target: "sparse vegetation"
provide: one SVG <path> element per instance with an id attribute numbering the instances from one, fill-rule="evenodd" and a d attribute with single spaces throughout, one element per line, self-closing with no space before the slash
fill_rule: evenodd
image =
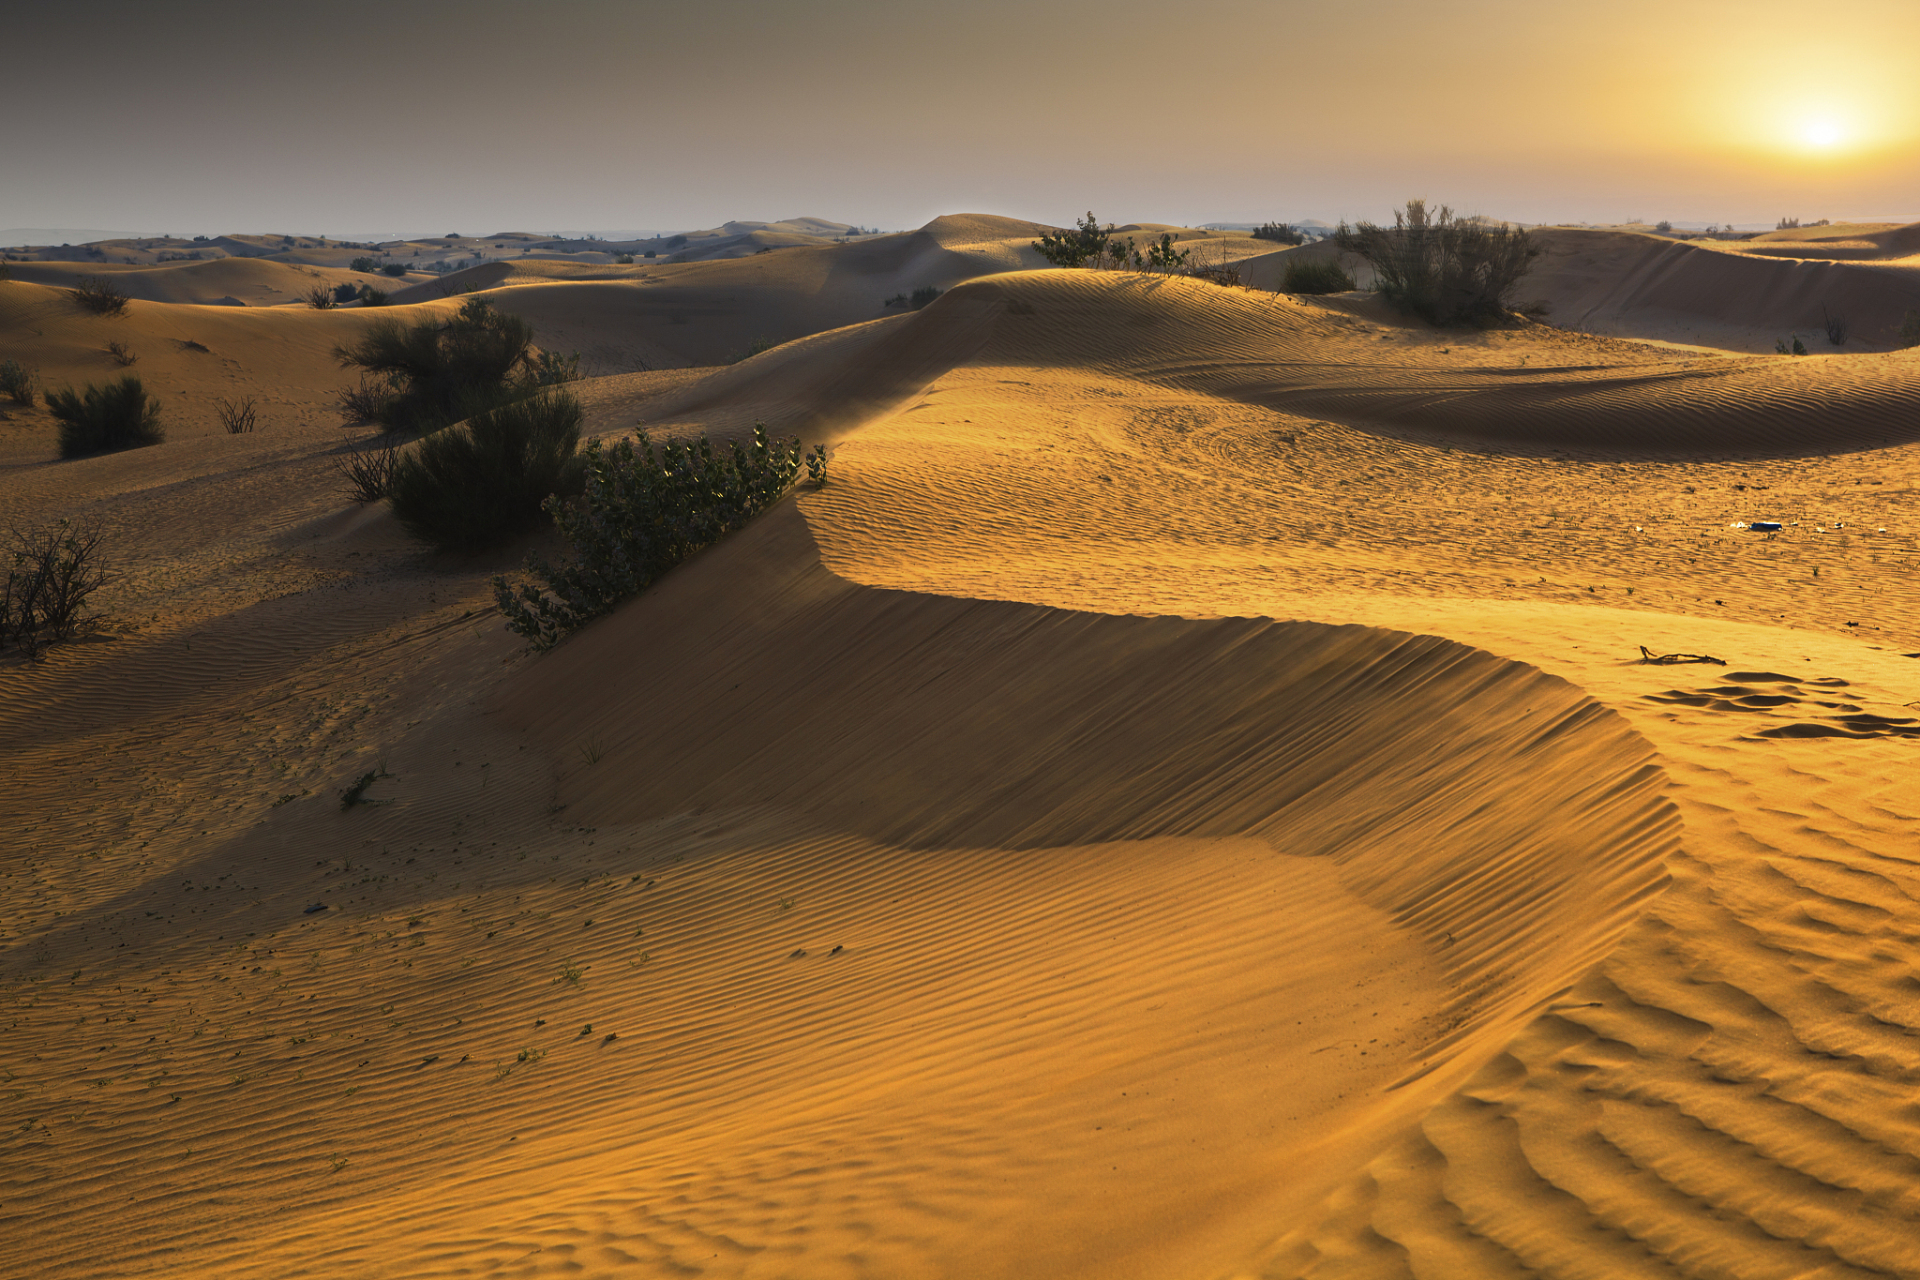
<path id="1" fill-rule="evenodd" d="M 258 415 L 256 403 L 251 396 L 234 400 L 222 398 L 216 400 L 215 405 L 217 417 L 226 433 L 232 435 L 252 433 L 256 428 Z"/>
<path id="2" fill-rule="evenodd" d="M 575 499 L 550 498 L 545 506 L 572 547 L 573 561 L 557 566 L 534 560 L 528 568 L 540 581 L 511 587 L 503 576 L 494 578 L 494 594 L 509 628 L 543 651 L 643 590 L 679 563 L 740 527 L 778 499 L 796 480 L 803 462 L 798 440 L 770 441 L 763 426 L 756 426 L 751 447 L 716 451 L 705 435 L 695 442 L 668 442 L 658 454 L 645 437 L 629 437 L 604 450 L 596 440 L 585 449 L 585 492 Z M 818 484 L 826 480 L 826 453 L 817 446 L 806 465 Z"/>
<path id="3" fill-rule="evenodd" d="M 1098 265 L 1107 257 L 1112 235 L 1111 225 L 1103 230 L 1092 212 L 1088 211 L 1084 219 L 1076 223 L 1073 229 L 1043 233 L 1040 239 L 1031 242 L 1034 249 L 1053 266 L 1067 268 Z"/>
<path id="4" fill-rule="evenodd" d="M 357 806 L 392 802 L 367 797 L 365 793 L 374 782 L 394 776 L 386 768 L 384 762 L 373 769 L 364 773 L 340 793 L 342 810 L 349 810 Z"/>
<path id="5" fill-rule="evenodd" d="M 389 429 L 425 433 L 510 402 L 577 375 L 577 362 L 533 350 L 531 325 L 522 319 L 495 311 L 484 299 L 469 299 L 455 316 L 444 321 L 430 319 L 407 325 L 386 317 L 371 324 L 356 344 L 334 349 L 342 365 L 362 369 L 368 376 L 359 387 L 341 393 L 342 406 L 359 421 L 373 421 Z"/>
<path id="6" fill-rule="evenodd" d="M 358 298 L 362 305 L 368 307 L 375 307 L 384 306 L 389 303 L 390 295 L 385 291 L 368 286 L 362 286 L 358 292 Z"/>
<path id="7" fill-rule="evenodd" d="M 407 270 L 404 264 L 396 262 L 390 262 L 380 267 L 381 274 L 397 278 L 405 275 Z"/>
<path id="8" fill-rule="evenodd" d="M 1810 354 L 1801 339 L 1796 334 L 1792 339 L 1791 348 L 1785 338 L 1776 341 L 1776 354 L 1803 356 Z"/>
<path id="9" fill-rule="evenodd" d="M 886 300 L 884 304 L 884 308 L 902 307 L 912 311 L 918 311 L 942 295 L 943 290 L 933 286 L 924 286 L 915 290 L 912 294 L 898 294 Z"/>
<path id="10" fill-rule="evenodd" d="M 19 406 L 31 406 L 36 399 L 37 380 L 32 372 L 15 360 L 10 359 L 0 363 L 0 394 L 4 394 Z"/>
<path id="11" fill-rule="evenodd" d="M 1849 333 L 1849 325 L 1846 318 L 1832 315 L 1823 304 L 1823 327 L 1831 346 L 1843 346 Z"/>
<path id="12" fill-rule="evenodd" d="M 357 451 L 336 460 L 336 469 L 348 483 L 350 500 L 365 504 L 386 498 L 393 473 L 398 461 L 398 453 L 392 433 L 384 433 L 376 447 Z"/>
<path id="13" fill-rule="evenodd" d="M 107 352 L 117 365 L 124 367 L 129 367 L 138 362 L 139 356 L 123 343 L 116 340 L 107 344 Z"/>
<path id="14" fill-rule="evenodd" d="M 1663 220 L 1655 224 L 1654 231 L 1658 234 L 1664 236 L 1671 235 L 1673 231 L 1673 224 L 1667 220 Z"/>
<path id="15" fill-rule="evenodd" d="M 159 400 L 146 393 L 138 376 L 128 375 L 104 387 L 88 384 L 81 394 L 70 388 L 46 393 L 46 405 L 58 422 L 60 453 L 64 459 L 159 443 L 164 439 Z"/>
<path id="16" fill-rule="evenodd" d="M 1256 228 L 1252 233 L 1254 238 L 1271 241 L 1285 245 L 1298 246 L 1305 243 L 1306 237 L 1302 232 L 1290 224 L 1278 223 L 1266 223 Z"/>
<path id="17" fill-rule="evenodd" d="M 323 284 L 314 285 L 305 296 L 306 303 L 313 309 L 322 310 L 333 309 L 336 304 L 336 299 L 334 290 Z"/>
<path id="18" fill-rule="evenodd" d="M 1396 210 L 1392 229 L 1365 222 L 1350 227 L 1342 221 L 1334 237 L 1339 247 L 1364 259 L 1373 268 L 1377 289 L 1399 308 L 1437 325 L 1492 325 L 1504 322 L 1514 310 L 1513 293 L 1542 249 L 1524 230 L 1456 216 L 1446 205 L 1430 212 L 1424 200 L 1409 200 L 1404 210 Z"/>
<path id="19" fill-rule="evenodd" d="M 1897 345 L 1902 348 L 1911 348 L 1920 345 L 1920 309 L 1907 309 L 1896 335 Z"/>
<path id="20" fill-rule="evenodd" d="M 566 391 L 550 390 L 474 415 L 465 424 L 429 435 L 396 463 L 387 486 L 388 498 L 397 517 L 410 533 L 444 550 L 478 550 L 529 529 L 541 520 L 549 496 L 577 490 L 583 464 L 575 455 L 583 416 L 578 400 Z"/>
<path id="21" fill-rule="evenodd" d="M 71 521 L 63 519 L 47 527 L 11 530 L 0 564 L 0 648 L 10 643 L 18 645 L 30 660 L 37 661 L 44 646 L 73 637 L 90 621 L 83 613 L 92 595 L 111 580 L 104 562 L 105 529 L 98 520 Z"/>
<path id="22" fill-rule="evenodd" d="M 745 348 L 728 357 L 724 362 L 728 365 L 735 365 L 772 349 L 781 344 L 772 338 L 763 337 L 754 340 Z"/>
<path id="23" fill-rule="evenodd" d="M 360 256 L 353 259 L 349 265 L 351 270 L 358 273 L 372 274 L 380 267 L 376 259 L 371 256 Z"/>
<path id="24" fill-rule="evenodd" d="M 1280 291 L 1291 294 L 1320 295 L 1350 291 L 1356 287 L 1354 279 L 1338 260 L 1330 257 L 1295 257 L 1289 255 Z"/>
<path id="25" fill-rule="evenodd" d="M 109 280 L 101 277 L 84 277 L 77 287 L 67 291 L 70 298 L 84 309 L 95 314 L 110 317 L 123 315 L 126 311 L 129 299 L 127 294 Z"/>

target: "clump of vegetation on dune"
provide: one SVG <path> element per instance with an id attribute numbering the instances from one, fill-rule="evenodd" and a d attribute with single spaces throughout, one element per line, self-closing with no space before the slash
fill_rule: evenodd
<path id="1" fill-rule="evenodd" d="M 1334 259 L 1322 257 L 1293 259 L 1290 254 L 1280 291 L 1291 294 L 1320 295 L 1349 291 L 1355 288 L 1355 280 L 1341 263 Z"/>
<path id="2" fill-rule="evenodd" d="M 428 435 L 394 463 L 383 487 L 396 517 L 410 533 L 444 550 L 479 550 L 538 525 L 550 496 L 579 490 L 582 462 L 576 455 L 583 415 L 578 400 L 567 391 L 551 390 L 479 413 L 460 425 Z"/>
<path id="3" fill-rule="evenodd" d="M 103 387 L 89 383 L 81 393 L 69 388 L 45 393 L 46 406 L 59 423 L 59 449 L 64 459 L 160 443 L 164 438 L 159 400 L 145 392 L 139 376 L 128 375 Z"/>
<path id="4" fill-rule="evenodd" d="M 578 358 L 534 349 L 532 327 L 526 320 L 495 311 L 484 299 L 470 298 L 453 317 L 406 323 L 386 317 L 369 326 L 355 344 L 335 348 L 334 354 L 343 366 L 363 370 L 361 385 L 341 393 L 341 404 L 354 421 L 372 421 L 391 431 L 426 433 L 578 378 Z"/>
<path id="5" fill-rule="evenodd" d="M 1401 309 L 1439 326 L 1488 326 L 1504 322 L 1514 313 L 1514 290 L 1543 249 L 1525 230 L 1457 216 L 1446 205 L 1430 211 L 1424 200 L 1409 200 L 1391 228 L 1363 222 L 1350 226 L 1342 222 L 1335 232 L 1336 245 L 1369 263 L 1379 291 Z"/>
<path id="6" fill-rule="evenodd" d="M 826 483 L 826 449 L 819 445 L 803 457 L 798 439 L 770 441 L 763 426 L 756 425 L 751 447 L 716 451 L 704 435 L 695 442 L 669 442 L 657 453 L 646 437 L 625 438 L 604 451 L 596 440 L 586 448 L 584 491 L 575 499 L 550 498 L 545 507 L 573 549 L 573 560 L 558 566 L 535 560 L 528 568 L 540 581 L 512 587 L 503 576 L 493 579 L 495 597 L 511 631 L 527 638 L 537 650 L 546 650 L 583 625 L 643 591 L 674 566 L 743 525 L 774 502 L 795 483 L 803 464 L 816 486 Z"/>
<path id="7" fill-rule="evenodd" d="M 21 406 L 32 406 L 36 396 L 37 383 L 34 374 L 15 360 L 10 359 L 0 363 L 0 392 Z"/>
<path id="8" fill-rule="evenodd" d="M 12 530 L 0 558 L 0 649 L 14 643 L 36 662 L 46 644 L 73 637 L 90 621 L 83 612 L 92 595 L 110 580 L 104 564 L 105 529 L 97 519 L 75 523 L 64 518 L 51 526 Z"/>
<path id="9" fill-rule="evenodd" d="M 95 314 L 110 317 L 124 315 L 129 299 L 127 294 L 108 279 L 97 277 L 84 277 L 77 287 L 67 291 L 70 298 L 84 309 Z"/>

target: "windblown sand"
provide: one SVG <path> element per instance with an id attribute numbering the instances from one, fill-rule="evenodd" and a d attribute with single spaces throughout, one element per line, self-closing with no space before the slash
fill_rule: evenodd
<path id="1" fill-rule="evenodd" d="M 38 1276 L 1405 1277 L 1920 1277 L 1920 777 L 1919 355 L 1885 351 L 1794 359 L 1664 347 L 1541 327 L 1465 335 L 1406 324 L 1359 294 L 1323 300 L 1112 273 L 1023 271 L 1021 224 L 946 218 L 919 233 L 592 281 L 503 272 L 487 297 L 618 370 L 580 385 L 594 430 L 740 433 L 757 421 L 833 445 L 832 475 L 545 657 L 503 632 L 487 583 L 534 546 L 471 560 L 423 553 L 382 510 L 351 505 L 332 464 L 368 434 L 336 425 L 333 349 L 377 313 L 137 302 L 118 320 L 83 315 L 48 283 L 0 283 L 2 350 L 55 383 L 113 376 L 104 343 L 133 345 L 175 428 L 161 447 L 60 463 L 45 411 L 12 408 L 0 428 L 0 523 L 106 515 L 122 562 L 103 633 L 0 668 L 1 1273 Z M 246 392 L 264 403 L 257 435 L 217 435 L 211 400 Z M 725 369 L 646 371 L 672 351 L 710 363 L 765 336 L 795 340 Z M 884 298 L 929 282 L 955 286 L 921 313 L 887 312 Z M 1643 665 L 1639 649 L 1715 655 L 1726 665 Z M 342 810 L 340 790 L 372 770 L 371 804 Z"/>

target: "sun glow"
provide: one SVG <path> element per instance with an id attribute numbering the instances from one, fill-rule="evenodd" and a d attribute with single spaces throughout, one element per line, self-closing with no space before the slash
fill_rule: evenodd
<path id="1" fill-rule="evenodd" d="M 1799 131 L 1801 140 L 1807 147 L 1821 151 L 1829 151 L 1840 147 L 1848 141 L 1848 130 L 1838 121 L 1829 117 L 1809 119 L 1802 123 Z"/>

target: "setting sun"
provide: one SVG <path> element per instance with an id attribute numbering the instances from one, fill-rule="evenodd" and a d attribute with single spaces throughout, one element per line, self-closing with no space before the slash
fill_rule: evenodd
<path id="1" fill-rule="evenodd" d="M 1840 123 L 1830 118 L 1818 118 L 1801 125 L 1800 136 L 1805 145 L 1818 150 L 1833 150 L 1847 141 L 1847 132 Z"/>

